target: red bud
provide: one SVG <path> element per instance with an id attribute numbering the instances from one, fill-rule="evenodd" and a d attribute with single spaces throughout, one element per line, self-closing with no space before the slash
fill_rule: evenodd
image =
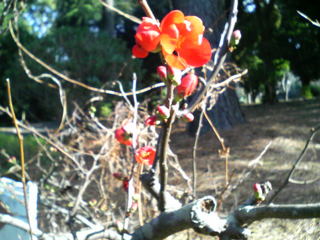
<path id="1" fill-rule="evenodd" d="M 170 112 L 168 108 L 164 105 L 161 105 L 157 107 L 157 112 L 158 112 L 160 117 L 164 119 L 166 119 L 170 117 Z"/>
<path id="2" fill-rule="evenodd" d="M 157 69 L 157 73 L 161 80 L 164 81 L 167 79 L 167 70 L 166 66 L 158 66 Z"/>
<path id="3" fill-rule="evenodd" d="M 190 112 L 186 113 L 185 112 L 182 116 L 182 119 L 187 122 L 192 122 L 194 119 L 194 115 Z"/>
<path id="4" fill-rule="evenodd" d="M 186 74 L 181 80 L 181 83 L 176 89 L 178 96 L 184 98 L 190 96 L 195 90 L 198 84 L 198 78 L 195 74 L 191 73 Z"/>

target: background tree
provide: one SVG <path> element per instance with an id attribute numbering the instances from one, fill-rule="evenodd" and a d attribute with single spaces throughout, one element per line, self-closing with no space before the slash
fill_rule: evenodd
<path id="1" fill-rule="evenodd" d="M 248 81 L 244 84 L 246 89 L 256 96 L 259 91 L 263 92 L 263 98 L 265 102 L 273 103 L 277 100 L 276 95 L 276 87 L 277 83 L 282 77 L 285 72 L 291 70 L 300 77 L 304 87 L 303 95 L 306 96 L 310 81 L 316 80 L 319 76 L 318 68 L 316 67 L 319 62 L 319 57 L 315 54 L 318 47 L 319 32 L 317 28 L 312 27 L 296 13 L 298 9 L 312 15 L 312 17 L 316 17 L 315 12 L 316 6 L 308 2 L 298 1 L 290 1 L 274 0 L 272 1 L 243 1 L 239 9 L 239 27 L 244 34 L 244 38 L 235 54 L 235 58 L 240 66 L 247 67 L 249 71 Z M 257 72 L 260 78 L 255 77 Z"/>
<path id="2" fill-rule="evenodd" d="M 173 3 L 174 8 L 183 10 L 186 14 L 202 16 L 205 26 L 209 29 L 206 33 L 206 35 L 215 50 L 219 45 L 220 34 L 223 32 L 224 25 L 230 11 L 230 2 L 221 0 L 207 1 L 194 1 L 190 0 L 184 1 L 178 0 L 174 0 Z M 216 100 L 213 95 L 211 101 L 217 101 L 213 108 L 208 111 L 208 115 L 213 121 L 215 125 L 218 129 L 231 129 L 234 125 L 245 122 L 244 116 L 241 110 L 237 96 L 233 88 L 227 88 Z M 191 134 L 195 134 L 198 124 L 200 112 L 196 112 L 196 121 L 189 124 L 189 130 Z M 210 129 L 208 122 L 204 120 L 204 132 Z M 206 75 L 210 76 L 210 70 Z"/>

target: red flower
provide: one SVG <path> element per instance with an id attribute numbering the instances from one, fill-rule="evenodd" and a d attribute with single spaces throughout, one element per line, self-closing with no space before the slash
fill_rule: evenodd
<path id="1" fill-rule="evenodd" d="M 181 84 L 175 88 L 179 97 L 184 98 L 189 96 L 193 93 L 196 88 L 198 84 L 198 78 L 195 74 L 191 73 L 186 74 L 181 80 Z"/>
<path id="2" fill-rule="evenodd" d="M 149 52 L 157 50 L 159 45 L 161 46 L 163 55 L 168 65 L 180 69 L 184 69 L 190 66 L 193 67 L 199 67 L 207 63 L 211 58 L 211 47 L 209 42 L 203 35 L 205 29 L 201 19 L 195 16 L 185 16 L 180 10 L 173 10 L 166 15 L 161 22 L 160 27 L 157 21 L 147 17 L 143 17 L 143 21 L 139 26 L 135 36 L 136 44 L 132 50 L 133 55 L 139 58 L 143 58 L 147 56 Z"/>
<path id="3" fill-rule="evenodd" d="M 148 54 L 150 52 L 156 50 L 157 47 L 160 41 L 160 31 L 158 22 L 157 22 L 151 18 L 147 17 L 143 17 L 142 22 L 137 29 L 135 37 L 136 45 L 133 47 L 132 52 L 135 57 L 140 58 L 145 58 Z"/>
<path id="4" fill-rule="evenodd" d="M 115 137 L 121 144 L 128 145 L 132 145 L 132 139 L 133 127 L 131 123 L 127 123 L 127 124 L 115 130 Z"/>
<path id="5" fill-rule="evenodd" d="M 180 69 L 184 69 L 190 66 L 195 67 L 199 67 L 207 63 L 211 58 L 211 47 L 209 42 L 203 35 L 205 29 L 201 19 L 195 16 L 185 16 L 180 10 L 173 10 L 167 14 L 161 22 L 160 28 L 161 30 L 160 43 L 162 47 L 162 53 L 168 65 Z"/>
<path id="6" fill-rule="evenodd" d="M 156 152 L 154 148 L 153 147 L 145 146 L 140 148 L 136 151 L 135 158 L 138 163 L 152 165 L 154 161 L 156 154 Z"/>

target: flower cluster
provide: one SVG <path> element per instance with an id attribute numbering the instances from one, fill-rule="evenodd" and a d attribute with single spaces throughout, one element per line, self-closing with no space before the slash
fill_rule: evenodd
<path id="1" fill-rule="evenodd" d="M 209 42 L 203 35 L 205 28 L 201 19 L 195 16 L 185 16 L 180 10 L 173 10 L 166 15 L 162 20 L 160 24 L 155 20 L 148 17 L 144 17 L 136 32 L 135 39 L 136 43 L 132 50 L 133 55 L 138 58 L 144 58 L 148 56 L 149 52 L 156 52 L 161 51 L 162 55 L 169 66 L 180 69 L 185 69 L 188 67 L 199 67 L 207 63 L 211 58 L 211 47 Z"/>
<path id="2" fill-rule="evenodd" d="M 157 70 L 158 77 L 169 86 L 174 87 L 174 97 L 172 106 L 168 106 L 168 101 L 164 104 L 157 106 L 155 114 L 149 117 L 145 121 L 145 126 L 156 125 L 170 121 L 168 120 L 179 106 L 179 101 L 188 97 L 194 93 L 198 85 L 199 80 L 192 70 L 186 73 L 182 71 L 188 68 L 199 67 L 207 63 L 211 58 L 211 47 L 209 41 L 203 37 L 205 28 L 201 19 L 195 16 L 186 16 L 179 10 L 170 11 L 160 22 L 156 20 L 148 17 L 144 17 L 141 24 L 138 27 L 135 36 L 135 44 L 132 50 L 132 54 L 138 58 L 144 58 L 148 56 L 150 52 L 160 52 L 166 64 L 158 67 Z M 153 165 L 156 155 L 156 150 L 150 146 L 144 146 L 136 149 L 134 158 L 138 164 Z M 136 128 L 132 123 L 127 123 L 115 130 L 115 138 L 122 144 L 132 146 L 133 134 Z M 192 113 L 186 110 L 182 110 L 177 116 L 188 122 L 193 121 L 194 117 Z M 116 173 L 114 176 L 123 182 L 123 189 L 128 190 L 128 178 Z"/>

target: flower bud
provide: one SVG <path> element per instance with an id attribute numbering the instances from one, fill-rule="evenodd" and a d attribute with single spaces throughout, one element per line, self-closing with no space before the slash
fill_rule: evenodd
<path id="1" fill-rule="evenodd" d="M 241 34 L 240 30 L 235 30 L 232 35 L 232 37 L 235 41 L 236 46 L 239 42 L 241 38 Z"/>
<path id="2" fill-rule="evenodd" d="M 198 77 L 193 73 L 188 73 L 188 74 L 184 76 L 181 80 L 181 84 L 176 87 L 176 91 L 178 96 L 182 98 L 184 98 L 190 96 L 195 90 L 198 84 Z"/>
<path id="3" fill-rule="evenodd" d="M 119 180 L 123 180 L 124 178 L 125 177 L 121 174 L 122 173 L 116 172 L 112 174 L 113 176 L 114 177 Z"/>
<path id="4" fill-rule="evenodd" d="M 231 52 L 236 49 L 236 47 L 239 43 L 241 38 L 241 34 L 240 30 L 235 30 L 232 34 L 229 46 L 229 51 Z"/>
<path id="5" fill-rule="evenodd" d="M 265 197 L 263 193 L 263 191 L 261 187 L 261 184 L 256 183 L 253 185 L 254 193 L 256 200 L 261 201 L 262 201 L 266 198 Z"/>
<path id="6" fill-rule="evenodd" d="M 161 105 L 157 107 L 157 110 L 158 114 L 161 118 L 162 119 L 168 119 L 170 116 L 170 111 L 165 105 Z"/>
<path id="7" fill-rule="evenodd" d="M 167 66 L 167 71 L 169 80 L 173 83 L 172 84 L 176 85 L 176 86 L 180 84 L 181 82 L 181 74 L 182 76 L 181 70 L 170 66 Z"/>
<path id="8" fill-rule="evenodd" d="M 128 192 L 129 184 L 129 180 L 127 177 L 123 179 L 122 182 L 122 186 L 125 191 Z"/>
<path id="9" fill-rule="evenodd" d="M 121 144 L 128 145 L 132 145 L 132 134 L 134 130 L 133 125 L 132 123 L 128 123 L 123 126 L 115 130 L 115 137 Z"/>
<path id="10" fill-rule="evenodd" d="M 182 119 L 186 122 L 192 122 L 194 119 L 194 115 L 190 112 L 186 113 L 185 112 L 182 116 Z"/>
<path id="11" fill-rule="evenodd" d="M 157 73 L 160 78 L 162 81 L 166 81 L 167 77 L 167 70 L 166 66 L 158 66 L 157 69 Z"/>
<path id="12" fill-rule="evenodd" d="M 145 121 L 145 125 L 152 126 L 159 124 L 160 122 L 157 117 L 158 116 L 153 115 L 155 116 L 152 116 L 148 117 Z"/>

